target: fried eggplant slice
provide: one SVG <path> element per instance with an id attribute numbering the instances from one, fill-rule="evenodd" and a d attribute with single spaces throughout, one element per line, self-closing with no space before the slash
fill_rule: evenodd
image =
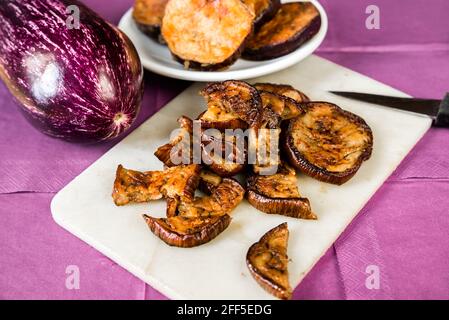
<path id="1" fill-rule="evenodd" d="M 211 70 L 222 69 L 230 65 L 239 58 L 248 38 L 252 33 L 255 15 L 244 3 L 239 0 L 170 0 L 166 7 L 162 25 L 162 35 L 175 59 L 181 62 L 188 69 Z"/>
<path id="2" fill-rule="evenodd" d="M 342 109 L 336 105 L 326 102 L 310 102 L 303 105 L 305 113 L 293 119 L 289 120 L 282 143 L 284 151 L 290 164 L 310 176 L 318 180 L 334 184 L 341 185 L 354 176 L 364 161 L 369 159 L 372 153 L 373 137 L 371 129 L 363 119 L 356 115 Z"/>
<path id="3" fill-rule="evenodd" d="M 283 3 L 276 14 L 270 21 L 266 23 L 252 36 L 248 42 L 242 57 L 251 60 L 264 60 L 276 58 L 285 55 L 294 51 L 311 38 L 319 31 L 321 24 L 321 18 L 318 10 L 312 3 L 308 2 Z"/>
<path id="4" fill-rule="evenodd" d="M 294 100 L 290 98 L 274 93 L 262 91 L 260 93 L 262 99 L 262 103 L 265 109 L 272 110 L 275 114 L 279 116 L 280 120 L 287 120 L 295 117 L 302 113 L 303 111 L 300 104 Z"/>
<path id="5" fill-rule="evenodd" d="M 199 216 L 203 217 L 218 216 L 229 214 L 241 203 L 245 195 L 245 190 L 241 184 L 237 180 L 230 178 L 224 178 L 220 184 L 213 189 L 210 196 L 198 197 L 193 200 L 193 202 L 179 202 L 177 210 L 177 215 L 188 217 L 195 217 Z"/>
<path id="6" fill-rule="evenodd" d="M 203 89 L 200 93 L 207 101 L 208 107 L 214 106 L 232 118 L 238 118 L 248 124 L 249 127 L 255 127 L 259 125 L 261 112 L 263 108 L 261 98 L 257 90 L 246 82 L 233 80 L 227 80 L 229 81 L 211 83 Z"/>
<path id="7" fill-rule="evenodd" d="M 247 156 L 246 143 L 243 138 L 239 138 L 238 136 L 226 135 L 221 134 L 221 137 L 210 135 L 205 131 L 202 135 L 201 144 L 203 165 L 207 166 L 212 171 L 222 177 L 231 177 L 241 172 L 245 169 L 247 160 L 246 161 Z"/>
<path id="8" fill-rule="evenodd" d="M 254 12 L 255 16 L 254 24 L 254 28 L 256 31 L 265 23 L 272 19 L 281 6 L 280 0 L 243 0 L 244 3 Z"/>
<path id="9" fill-rule="evenodd" d="M 114 201 L 117 206 L 121 206 L 130 203 L 135 203 L 148 202 L 152 200 L 162 199 L 161 197 L 178 199 L 188 202 L 192 201 L 194 197 L 194 193 L 199 183 L 200 169 L 200 165 L 184 165 L 171 168 L 164 171 L 152 171 L 142 172 L 126 169 L 120 164 L 117 169 L 112 196 Z"/>
<path id="10" fill-rule="evenodd" d="M 199 189 L 203 192 L 208 195 L 211 195 L 214 189 L 220 185 L 223 179 L 221 176 L 211 171 L 204 169 L 200 172 L 200 176 Z"/>
<path id="11" fill-rule="evenodd" d="M 161 35 L 161 31 L 162 21 L 164 14 L 166 5 L 169 0 L 136 0 L 133 11 L 133 18 L 136 24 L 140 31 L 162 44 L 165 44 L 165 42 Z"/>
<path id="12" fill-rule="evenodd" d="M 283 223 L 267 232 L 260 240 L 252 245 L 247 252 L 246 261 L 249 271 L 253 277 L 261 287 L 271 294 L 280 299 L 291 299 L 292 293 L 292 289 L 289 283 L 288 266 L 288 258 L 287 251 L 289 232 L 287 223 Z"/>
<path id="13" fill-rule="evenodd" d="M 228 112 L 223 108 L 217 104 L 212 101 L 208 105 L 207 110 L 200 114 L 197 119 L 201 121 L 201 128 L 206 129 L 212 128 L 220 130 L 231 129 L 245 129 L 249 126 L 245 121 L 241 120 L 238 115 L 233 112 Z"/>
<path id="14" fill-rule="evenodd" d="M 210 196 L 196 198 L 191 202 L 185 202 L 181 200 L 173 198 L 167 199 L 167 218 L 155 218 L 145 215 L 144 217 L 148 225 L 153 233 L 171 246 L 184 247 L 191 247 L 200 245 L 210 241 L 227 228 L 231 220 L 229 213 L 233 210 L 240 204 L 244 197 L 245 190 L 235 179 L 225 178 L 213 189 Z"/>
<path id="15" fill-rule="evenodd" d="M 311 100 L 304 93 L 296 89 L 289 85 L 280 84 L 266 83 L 257 83 L 253 86 L 259 91 L 272 93 L 278 95 L 292 99 L 299 103 L 308 102 Z"/>
<path id="16" fill-rule="evenodd" d="M 172 167 L 178 165 L 182 163 L 187 164 L 192 164 L 192 141 L 191 137 L 193 132 L 193 122 L 189 117 L 183 116 L 178 119 L 180 129 L 177 135 L 168 143 L 158 148 L 154 154 L 164 165 L 168 167 Z M 172 162 L 176 159 L 175 163 Z"/>
<path id="17" fill-rule="evenodd" d="M 297 218 L 314 220 L 318 218 L 312 213 L 310 203 L 307 198 L 301 197 L 297 185 L 296 173 L 294 169 L 286 164 L 282 164 L 276 174 L 268 176 L 256 175 L 249 176 L 247 180 L 247 197 L 248 201 L 252 206 L 261 211 L 270 214 L 277 214 Z"/>
<path id="18" fill-rule="evenodd" d="M 155 218 L 144 214 L 144 218 L 148 226 L 153 233 L 167 244 L 171 246 L 186 248 L 198 246 L 207 243 L 216 237 L 228 227 L 231 221 L 231 217 L 227 215 L 204 217 L 192 217 L 178 216 L 166 218 Z"/>

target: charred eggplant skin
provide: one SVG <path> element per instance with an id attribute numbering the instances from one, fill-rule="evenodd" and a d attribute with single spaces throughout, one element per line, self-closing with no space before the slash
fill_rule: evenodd
<path id="1" fill-rule="evenodd" d="M 136 21 L 135 21 L 137 26 L 140 31 L 152 39 L 157 41 L 159 44 L 166 45 L 165 41 L 161 35 L 160 26 L 148 25 L 143 24 Z"/>
<path id="2" fill-rule="evenodd" d="M 252 43 L 258 43 L 257 37 L 258 33 L 257 33 L 249 40 L 246 48 L 242 55 L 244 59 L 259 61 L 273 59 L 289 54 L 297 49 L 316 34 L 320 30 L 321 24 L 321 19 L 320 15 L 318 15 L 311 20 L 307 26 L 299 30 L 292 36 L 280 43 L 276 42 L 270 43 L 260 47 L 255 47 Z M 278 18 L 280 22 L 284 20 L 281 15 L 285 11 L 290 10 L 289 8 L 293 6 L 298 6 L 313 5 L 306 2 L 297 2 L 291 3 L 282 4 L 277 14 L 279 18 L 276 16 L 270 21 L 260 28 L 259 32 L 262 32 L 264 28 L 268 26 L 268 24 Z M 278 25 L 271 30 L 273 32 L 279 32 L 281 26 Z M 285 24 L 282 28 L 291 28 L 290 24 Z"/>
<path id="3" fill-rule="evenodd" d="M 247 177 L 247 200 L 252 206 L 261 211 L 268 214 L 277 214 L 295 218 L 314 220 L 318 217 L 312 212 L 309 200 L 307 198 L 301 197 L 295 185 L 296 191 L 295 193 L 286 195 L 284 191 L 285 197 L 270 196 L 264 193 L 258 186 L 261 179 L 272 178 L 253 174 Z M 288 181 L 286 176 L 283 175 L 293 174 L 287 171 L 293 170 L 292 171 L 294 175 L 296 170 L 283 164 L 281 164 L 278 170 L 278 174 L 281 174 L 282 181 Z M 276 184 L 272 179 L 269 184 L 270 188 L 276 190 Z"/>
<path id="4" fill-rule="evenodd" d="M 250 204 L 257 209 L 268 214 L 277 214 L 286 216 L 294 218 L 298 218 L 310 220 L 315 220 L 317 219 L 316 215 L 311 212 L 310 203 L 307 198 L 270 198 L 258 193 L 254 190 L 248 189 L 247 192 L 247 199 Z"/>
<path id="5" fill-rule="evenodd" d="M 229 215 L 226 214 L 220 217 L 213 223 L 205 227 L 199 231 L 191 234 L 181 234 L 169 228 L 164 222 L 165 218 L 155 218 L 144 214 L 143 217 L 151 231 L 158 237 L 167 244 L 171 246 L 185 248 L 189 248 L 199 246 L 208 242 L 214 239 L 228 227 L 232 219 Z"/>
<path id="6" fill-rule="evenodd" d="M 357 163 L 347 170 L 340 172 L 333 172 L 317 166 L 307 161 L 303 155 L 298 150 L 295 146 L 292 135 L 289 133 L 292 131 L 292 127 L 296 118 L 287 121 L 286 129 L 282 135 L 281 144 L 284 153 L 290 165 L 301 171 L 307 175 L 312 177 L 320 181 L 338 185 L 342 185 L 353 177 L 360 168 L 363 162 L 371 158 L 373 137 L 371 129 L 365 121 L 360 117 L 348 111 L 342 109 L 336 105 L 328 102 L 316 101 L 302 104 L 307 113 L 308 108 L 314 104 L 326 104 L 334 108 L 348 119 L 362 128 L 368 135 L 371 142 L 370 144 L 359 157 Z"/>
<path id="7" fill-rule="evenodd" d="M 257 8 L 257 7 L 261 7 L 259 3 L 264 2 L 265 2 L 269 4 L 259 12 L 256 12 L 256 16 L 254 22 L 254 29 L 255 31 L 259 30 L 261 26 L 273 18 L 276 13 L 279 9 L 281 5 L 281 1 L 279 0 L 243 0 L 243 2 L 249 6 L 252 4 Z"/>
<path id="8" fill-rule="evenodd" d="M 201 63 L 191 60 L 185 60 L 178 56 L 172 52 L 173 59 L 183 65 L 184 65 L 185 69 L 188 69 L 200 71 L 219 71 L 228 69 L 231 65 L 235 63 L 242 55 L 242 54 L 245 49 L 245 45 L 250 37 L 251 33 L 250 33 L 239 48 L 229 57 L 225 60 L 219 63 L 213 64 L 207 64 Z"/>

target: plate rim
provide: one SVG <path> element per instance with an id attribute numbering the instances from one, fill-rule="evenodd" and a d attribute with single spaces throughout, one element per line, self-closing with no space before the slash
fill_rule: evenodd
<path id="1" fill-rule="evenodd" d="M 299 62 L 315 52 L 318 47 L 322 44 L 328 31 L 328 16 L 323 6 L 316 0 L 305 1 L 289 0 L 283 0 L 282 3 L 297 2 L 311 2 L 316 6 L 321 16 L 321 24 L 320 29 L 316 35 L 311 39 L 294 51 L 284 56 L 272 60 L 272 62 L 257 65 L 245 69 L 239 70 L 209 71 L 202 71 L 188 70 L 175 68 L 159 62 L 148 55 L 142 55 L 139 51 L 138 45 L 131 39 L 139 55 L 143 67 L 148 70 L 161 75 L 176 79 L 202 82 L 217 81 L 224 81 L 229 79 L 242 80 L 254 78 L 270 74 L 287 68 Z M 120 21 L 117 27 L 130 38 L 133 38 L 126 32 L 129 31 L 128 24 L 133 23 L 132 16 L 132 7 L 125 12 Z"/>

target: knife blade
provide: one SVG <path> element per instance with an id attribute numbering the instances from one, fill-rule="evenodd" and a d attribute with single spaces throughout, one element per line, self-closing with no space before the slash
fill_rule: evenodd
<path id="1" fill-rule="evenodd" d="M 356 92 L 340 91 L 329 91 L 333 94 L 347 98 L 361 101 L 385 106 L 407 111 L 428 115 L 432 118 L 436 126 L 440 126 L 449 127 L 449 92 L 442 100 L 430 99 L 406 98 L 389 96 Z"/>

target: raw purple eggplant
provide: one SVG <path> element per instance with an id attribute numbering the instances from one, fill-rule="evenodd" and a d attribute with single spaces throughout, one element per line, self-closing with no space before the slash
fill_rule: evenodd
<path id="1" fill-rule="evenodd" d="M 0 0 L 0 77 L 17 101 L 26 117 L 36 128 L 49 135 L 71 141 L 80 142 L 94 142 L 115 138 L 128 129 L 135 119 L 139 111 L 143 94 L 143 71 L 139 57 L 132 43 L 125 35 L 77 0 Z M 79 21 L 75 21 L 79 13 Z"/>

